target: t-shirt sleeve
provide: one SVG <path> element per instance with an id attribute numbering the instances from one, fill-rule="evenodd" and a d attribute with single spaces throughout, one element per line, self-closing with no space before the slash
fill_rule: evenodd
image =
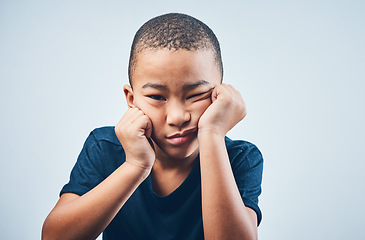
<path id="1" fill-rule="evenodd" d="M 257 147 L 253 144 L 246 142 L 248 144 L 234 154 L 235 155 L 232 161 L 232 168 L 238 188 L 244 203 L 246 207 L 253 209 L 257 215 L 257 222 L 259 226 L 262 218 L 262 214 L 260 209 L 258 205 L 258 198 L 261 193 L 261 188 L 263 168 L 263 158 L 261 153 Z"/>
<path id="2" fill-rule="evenodd" d="M 102 156 L 102 152 L 98 143 L 92 131 L 86 140 L 82 149 L 79 155 L 76 163 L 71 172 L 70 179 L 68 183 L 61 189 L 60 195 L 70 192 L 81 196 L 89 191 L 99 184 L 104 178 L 101 173 L 102 166 L 100 166 Z"/>

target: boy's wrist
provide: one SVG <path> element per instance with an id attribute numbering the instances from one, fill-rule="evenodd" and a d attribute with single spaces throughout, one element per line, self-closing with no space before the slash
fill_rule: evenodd
<path id="1" fill-rule="evenodd" d="M 152 165 L 151 167 L 143 166 L 139 164 L 137 164 L 133 162 L 126 160 L 125 163 L 133 172 L 135 172 L 145 179 L 146 178 L 147 178 L 149 174 L 150 174 L 152 170 Z"/>
<path id="2" fill-rule="evenodd" d="M 216 131 L 212 129 L 207 129 L 203 130 L 199 130 L 198 133 L 197 138 L 198 136 L 198 141 L 205 141 L 207 140 L 212 141 L 217 140 L 221 140 L 225 138 L 225 134 L 220 131 Z"/>
<path id="3" fill-rule="evenodd" d="M 199 129 L 198 132 L 198 139 L 201 138 L 207 137 L 218 138 L 224 138 L 226 134 L 226 133 L 220 130 L 217 130 L 213 128 L 205 128 L 203 129 Z"/>

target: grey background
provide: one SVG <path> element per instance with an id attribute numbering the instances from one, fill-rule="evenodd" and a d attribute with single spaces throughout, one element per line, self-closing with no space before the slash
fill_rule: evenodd
<path id="1" fill-rule="evenodd" d="M 363 1 L 152 1 L 145 2 L 115 1 L 14 1 L 0 1 L 0 127 L 0 215 L 0 239 L 39 239 L 42 223 L 58 199 L 58 193 L 65 183 L 89 132 L 96 127 L 116 124 L 127 109 L 121 87 L 127 82 L 127 66 L 130 44 L 137 29 L 150 18 L 168 12 L 182 12 L 197 17 L 211 27 L 221 42 L 225 72 L 224 81 L 233 85 L 242 93 L 247 105 L 249 115 L 227 135 L 253 142 L 259 147 L 265 157 L 263 188 L 260 203 L 263 213 L 263 221 L 259 228 L 259 239 L 364 239 L 365 190 L 364 163 L 365 104 L 364 90 L 365 22 Z"/>

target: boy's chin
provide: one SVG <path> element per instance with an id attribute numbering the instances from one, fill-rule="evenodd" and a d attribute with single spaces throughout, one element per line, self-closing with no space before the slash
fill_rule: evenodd
<path id="1" fill-rule="evenodd" d="M 180 152 L 171 151 L 167 153 L 168 156 L 173 159 L 179 159 L 183 160 L 191 157 L 196 157 L 198 156 L 197 151 L 198 153 L 198 148 L 194 148 L 196 149 L 193 149 L 189 151 L 184 152 L 178 151 Z"/>
<path id="2" fill-rule="evenodd" d="M 164 156 L 160 156 L 166 158 L 179 159 L 183 160 L 192 157 L 198 157 L 199 147 L 197 140 L 186 146 L 176 147 L 166 146 L 162 146 L 158 144 L 157 145 L 158 151 L 155 146 L 157 157 L 158 159 L 160 153 Z"/>

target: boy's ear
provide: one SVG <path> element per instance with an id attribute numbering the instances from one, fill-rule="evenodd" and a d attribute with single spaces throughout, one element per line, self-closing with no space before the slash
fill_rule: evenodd
<path id="1" fill-rule="evenodd" d="M 134 95 L 133 90 L 130 85 L 125 85 L 123 88 L 124 93 L 126 98 L 127 103 L 129 108 L 131 108 L 135 106 L 134 103 Z"/>

